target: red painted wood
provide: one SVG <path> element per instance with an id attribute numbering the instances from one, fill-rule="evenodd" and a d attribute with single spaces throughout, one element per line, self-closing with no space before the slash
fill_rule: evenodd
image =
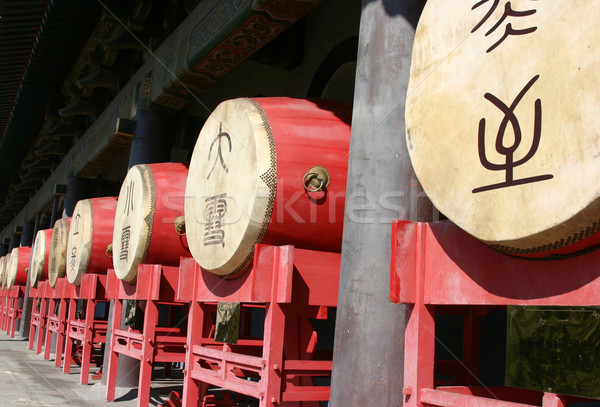
<path id="1" fill-rule="evenodd" d="M 408 323 L 405 331 L 404 406 L 411 407 L 452 406 L 515 407 L 563 407 L 571 401 L 582 401 L 564 396 L 506 387 L 496 388 L 465 387 L 434 388 L 435 314 L 450 306 L 461 305 L 465 312 L 463 363 L 473 367 L 478 363 L 477 352 L 479 338 L 476 333 L 476 309 L 472 306 L 538 305 L 592 306 L 598 303 L 596 294 L 600 288 L 600 271 L 597 267 L 600 257 L 599 251 L 567 259 L 551 261 L 537 261 L 511 257 L 497 252 L 464 232 L 450 222 L 424 223 L 397 221 L 393 226 L 390 300 L 408 304 Z"/>
<path id="2" fill-rule="evenodd" d="M 90 255 L 88 267 L 85 273 L 106 274 L 107 269 L 112 267 L 112 258 L 106 254 L 108 244 L 112 243 L 114 220 L 117 202 L 117 198 L 113 197 L 103 197 L 90 199 L 93 213 L 93 230 Z M 69 253 L 67 253 L 67 268 L 69 261 Z M 75 221 L 71 220 L 71 228 Z"/>
<path id="3" fill-rule="evenodd" d="M 277 189 L 270 223 L 261 244 L 292 244 L 300 248 L 337 252 L 341 250 L 347 171 L 347 160 L 350 140 L 351 106 L 342 103 L 288 98 L 256 98 L 255 100 L 266 113 L 273 133 L 277 155 Z M 322 193 L 307 194 L 302 186 L 304 174 L 314 165 L 319 165 L 327 169 L 330 175 L 331 183 L 327 189 L 327 197 Z M 325 203 L 315 205 L 314 200 L 326 198 Z"/>
<path id="4" fill-rule="evenodd" d="M 174 225 L 175 218 L 184 214 L 184 202 L 186 181 L 188 172 L 187 166 L 179 163 L 158 163 L 156 164 L 148 164 L 152 172 L 155 188 L 155 211 L 152 226 L 152 233 L 146 258 L 142 259 L 142 263 L 153 264 L 159 264 L 169 266 L 178 266 L 180 257 L 189 257 L 190 254 L 186 236 L 177 234 Z"/>
<path id="5" fill-rule="evenodd" d="M 600 269 L 595 266 L 600 260 L 600 250 L 572 258 L 552 261 L 539 261 L 516 258 L 497 252 L 464 232 L 449 221 L 429 224 L 398 221 L 394 226 L 393 240 L 391 298 L 393 302 L 415 303 L 415 277 L 423 273 L 427 289 L 424 295 L 424 304 L 541 305 L 589 306 L 598 305 L 597 293 L 600 289 Z"/>
<path id="6" fill-rule="evenodd" d="M 21 286 L 27 284 L 27 279 L 28 273 L 26 269 L 29 267 L 29 263 L 31 254 L 31 247 L 18 247 L 18 257 L 17 272 L 15 280 L 13 285 Z M 13 250 L 11 257 L 14 255 L 15 251 Z"/>
<path id="7" fill-rule="evenodd" d="M 340 254 L 297 249 L 289 246 L 256 245 L 253 268 L 236 280 L 224 280 L 204 271 L 191 259 L 182 259 L 179 297 L 193 298 L 188 321 L 188 336 L 186 362 L 188 369 L 184 375 L 183 405 L 195 405 L 206 393 L 204 385 L 208 384 L 259 399 L 261 407 L 285 405 L 290 406 L 318 406 L 320 401 L 329 399 L 329 387 L 315 387 L 311 378 L 331 375 L 332 360 L 318 361 L 310 360 L 316 345 L 316 336 L 309 322 L 309 318 L 326 318 L 327 307 L 337 305 Z M 220 345 L 208 340 L 214 332 L 209 310 L 213 301 L 242 301 L 242 311 L 247 307 L 265 307 L 264 340 L 248 340 L 241 338 L 237 345 Z M 181 288 L 193 281 L 194 291 L 190 292 L 189 287 Z M 255 378 L 249 381 L 247 374 Z"/>
<path id="8" fill-rule="evenodd" d="M 140 360 L 140 371 L 138 387 L 138 406 L 148 406 L 150 398 L 150 386 L 153 367 L 155 362 L 185 362 L 187 332 L 181 328 L 165 327 L 158 327 L 158 303 L 175 304 L 183 304 L 176 299 L 179 281 L 179 268 L 152 264 L 140 264 L 138 268 L 137 280 L 135 284 L 130 284 L 117 278 L 113 269 L 109 270 L 107 276 L 107 293 L 108 297 L 115 300 L 115 307 L 113 313 L 111 345 L 108 366 L 105 371 L 107 375 L 107 383 L 106 398 L 110 401 L 114 400 L 118 362 L 118 355 L 122 354 Z M 121 329 L 121 314 L 124 300 L 135 300 L 144 301 L 144 318 L 143 331 L 139 332 L 132 329 L 126 330 Z"/>

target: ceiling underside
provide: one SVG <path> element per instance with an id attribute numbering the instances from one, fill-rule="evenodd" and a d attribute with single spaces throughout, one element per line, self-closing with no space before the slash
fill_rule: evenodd
<path id="1" fill-rule="evenodd" d="M 44 175 L 50 171 L 51 165 L 44 155 L 33 156 L 29 163 L 18 171 L 27 151 L 37 137 L 48 108 L 48 102 L 57 92 L 99 18 L 102 6 L 95 0 L 63 0 L 41 1 L 3 0 L 0 4 L 0 86 L 0 175 L 0 195 L 5 202 L 0 215 L 9 218 L 27 199 L 31 191 L 35 191 Z M 40 176 L 27 176 L 38 171 Z"/>

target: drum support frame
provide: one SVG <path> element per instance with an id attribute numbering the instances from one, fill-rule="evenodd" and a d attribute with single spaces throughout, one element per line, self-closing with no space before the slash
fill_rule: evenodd
<path id="1" fill-rule="evenodd" d="M 55 364 L 56 367 L 61 367 L 63 358 L 64 345 L 66 337 L 67 319 L 67 310 L 70 296 L 72 291 L 66 277 L 56 279 L 54 290 L 54 294 L 50 301 L 48 308 L 46 336 L 45 339 L 45 349 L 44 358 L 49 359 L 51 349 L 52 337 L 53 333 L 56 333 Z M 58 311 L 55 315 L 55 309 L 58 302 Z"/>
<path id="2" fill-rule="evenodd" d="M 80 341 L 81 358 L 80 384 L 89 384 L 91 358 L 94 347 L 106 343 L 107 320 L 95 318 L 95 309 L 98 304 L 102 302 L 107 302 L 106 295 L 106 275 L 101 275 L 93 273 L 83 273 L 80 286 L 67 285 L 72 292 L 68 296 L 69 301 L 66 333 L 65 340 L 63 368 L 63 373 L 69 374 L 74 358 L 73 345 L 75 341 Z M 77 318 L 77 301 L 81 299 L 85 301 L 85 316 L 83 319 Z"/>
<path id="3" fill-rule="evenodd" d="M 179 297 L 191 300 L 188 322 L 188 337 L 184 377 L 183 406 L 197 406 L 199 400 L 209 406 L 213 396 L 205 394 L 210 385 L 258 399 L 261 407 L 279 406 L 283 401 L 288 405 L 320 405 L 320 401 L 329 399 L 330 386 L 315 386 L 314 377 L 331 377 L 332 355 L 328 354 L 320 360 L 314 360 L 317 342 L 317 333 L 308 318 L 326 319 L 328 310 L 337 306 L 340 264 L 340 254 L 296 249 L 292 246 L 256 245 L 252 270 L 233 280 L 225 280 L 204 270 L 191 258 L 182 259 L 181 265 Z M 242 307 L 261 307 L 265 310 L 263 339 L 239 339 L 237 344 L 216 343 L 213 338 L 211 309 L 216 302 L 240 302 Z"/>
<path id="4" fill-rule="evenodd" d="M 40 354 L 42 351 L 44 332 L 47 331 L 47 322 L 49 311 L 49 306 L 50 300 L 54 295 L 54 289 L 50 287 L 47 281 L 39 281 L 36 287 L 30 287 L 29 292 L 29 296 L 31 299 L 31 312 L 29 332 L 29 341 L 28 346 L 30 350 L 36 349 L 36 354 Z M 39 303 L 39 311 L 38 308 L 38 301 Z"/>
<path id="5" fill-rule="evenodd" d="M 434 383 L 435 317 L 449 307 L 460 306 L 468 312 L 464 326 L 463 361 L 458 361 L 472 372 L 477 369 L 477 313 L 470 312 L 476 309 L 513 305 L 599 306 L 597 294 L 600 289 L 600 251 L 595 251 L 579 256 L 557 261 L 532 261 L 507 256 L 499 253 L 464 232 L 450 222 L 426 223 L 395 221 L 392 232 L 391 302 L 408 304 L 404 359 L 404 405 L 408 407 L 474 405 L 485 407 L 507 406 L 516 407 L 564 407 L 574 402 L 586 399 L 545 392 L 505 387 L 486 388 L 467 385 L 457 386 L 438 386 Z"/>
<path id="6" fill-rule="evenodd" d="M 136 284 L 130 284 L 118 279 L 113 269 L 107 271 L 108 297 L 115 300 L 113 313 L 111 345 L 109 351 L 106 386 L 106 399 L 114 402 L 118 367 L 118 355 L 122 354 L 141 361 L 139 374 L 137 406 L 148 406 L 150 399 L 150 391 L 153 367 L 155 362 L 184 362 L 185 356 L 186 328 L 168 327 L 158 327 L 159 319 L 158 304 L 179 305 L 188 305 L 175 299 L 179 283 L 178 278 L 179 268 L 159 265 L 139 264 Z M 143 328 L 142 332 L 131 329 L 121 329 L 124 300 L 145 301 Z"/>
<path id="7" fill-rule="evenodd" d="M 17 319 L 22 319 L 22 299 L 24 299 L 25 291 L 25 286 L 21 285 L 16 285 L 9 289 L 5 289 L 4 312 L 4 319 L 2 328 L 12 339 L 15 336 L 16 324 Z"/>

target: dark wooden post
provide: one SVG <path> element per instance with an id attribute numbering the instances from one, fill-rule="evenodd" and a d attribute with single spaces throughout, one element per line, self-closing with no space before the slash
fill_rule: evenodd
<path id="1" fill-rule="evenodd" d="M 402 406 L 403 357 L 404 351 L 405 306 L 392 304 L 389 299 L 391 240 L 391 223 L 393 219 L 431 220 L 433 209 L 414 177 L 405 142 L 404 112 L 415 26 L 425 1 L 408 1 L 364 0 L 361 19 L 347 188 L 339 298 L 335 334 L 331 398 L 330 405 L 334 407 L 371 406 Z"/>

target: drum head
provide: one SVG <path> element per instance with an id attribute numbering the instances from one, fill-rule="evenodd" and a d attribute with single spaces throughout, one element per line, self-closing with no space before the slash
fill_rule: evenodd
<path id="1" fill-rule="evenodd" d="M 7 258 L 7 255 L 0 257 L 0 287 L 4 288 L 5 282 L 4 284 L 5 277 L 4 279 L 5 274 Z"/>
<path id="2" fill-rule="evenodd" d="M 46 239 L 47 235 L 46 230 L 39 230 L 36 235 L 36 239 L 35 239 L 31 254 L 31 259 L 29 273 L 30 283 L 31 287 L 36 287 L 38 282 L 43 278 L 43 273 L 46 261 L 47 250 Z"/>
<path id="3" fill-rule="evenodd" d="M 66 256 L 68 235 L 70 220 L 72 218 L 58 219 L 53 226 L 52 239 L 49 252 L 49 257 L 48 278 L 50 286 L 54 287 L 58 278 L 64 277 L 66 270 Z"/>
<path id="4" fill-rule="evenodd" d="M 147 165 L 136 165 L 131 168 L 123 182 L 120 192 L 117 205 L 113 233 L 113 262 L 115 273 L 119 279 L 129 282 L 135 281 L 138 265 L 145 260 L 152 232 L 152 226 L 155 209 L 155 190 L 151 167 Z"/>
<path id="5" fill-rule="evenodd" d="M 587 237 L 600 230 L 600 189 L 596 181 L 600 176 L 600 119 L 600 76 L 596 73 L 600 62 L 600 53 L 594 52 L 600 39 L 600 18 L 594 1 L 571 2 L 566 0 L 546 2 L 524 1 L 498 2 L 494 1 L 430 0 L 425 7 L 416 32 L 406 110 L 407 145 L 416 174 L 428 196 L 440 211 L 467 232 L 502 251 L 526 255 L 560 248 Z"/>
<path id="6" fill-rule="evenodd" d="M 93 208 L 90 200 L 86 199 L 79 201 L 75 206 L 68 234 L 67 247 L 67 260 L 66 271 L 67 279 L 72 285 L 80 286 L 82 275 L 87 271 L 91 255 L 93 230 Z"/>
<path id="7" fill-rule="evenodd" d="M 16 281 L 19 263 L 19 248 L 17 247 L 12 250 L 11 254 L 6 270 L 6 288 L 12 288 Z"/>
<path id="8" fill-rule="evenodd" d="M 218 275 L 231 275 L 240 272 L 251 263 L 255 244 L 260 242 L 269 223 L 276 190 L 276 155 L 273 137 L 267 116 L 256 101 L 249 99 L 237 99 L 222 102 L 209 117 L 200 133 L 193 152 L 186 187 L 185 217 L 187 238 L 192 255 L 203 268 Z"/>

